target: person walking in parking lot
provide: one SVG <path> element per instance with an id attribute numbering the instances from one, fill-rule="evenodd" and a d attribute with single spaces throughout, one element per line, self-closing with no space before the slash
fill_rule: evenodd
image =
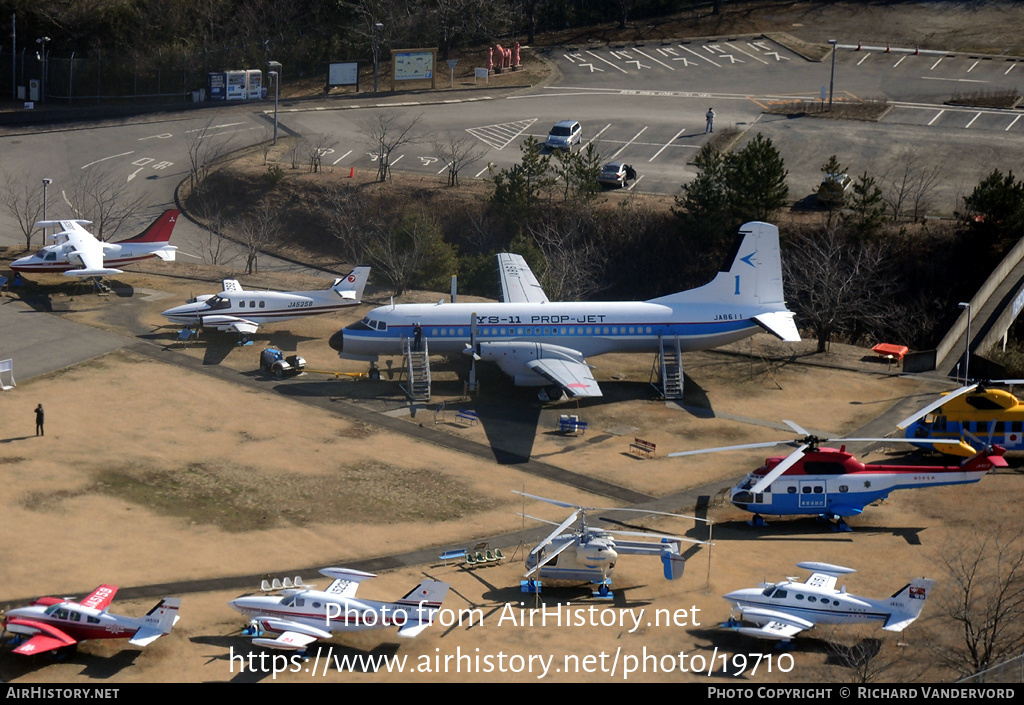
<path id="1" fill-rule="evenodd" d="M 710 106 L 706 114 L 706 127 L 705 134 L 709 133 L 713 133 L 713 123 L 715 115 L 713 110 Z"/>

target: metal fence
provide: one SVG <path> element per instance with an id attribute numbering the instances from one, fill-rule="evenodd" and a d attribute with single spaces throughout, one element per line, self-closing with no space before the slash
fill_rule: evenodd
<path id="1" fill-rule="evenodd" d="M 39 94 L 35 99 L 44 104 L 77 105 L 111 102 L 191 102 L 194 94 L 205 87 L 208 72 L 230 69 L 261 68 L 266 66 L 263 57 L 255 57 L 245 47 L 225 48 L 195 54 L 159 52 L 154 56 L 125 55 L 107 56 L 55 56 L 48 51 L 45 57 L 33 50 L 23 49 L 13 54 L 9 50 L 0 54 L 0 96 L 13 99 L 32 99 L 29 91 L 31 82 L 38 82 Z"/>
<path id="2" fill-rule="evenodd" d="M 1024 653 L 1016 657 L 1008 659 L 994 666 L 973 675 L 962 678 L 956 683 L 1024 683 Z"/>

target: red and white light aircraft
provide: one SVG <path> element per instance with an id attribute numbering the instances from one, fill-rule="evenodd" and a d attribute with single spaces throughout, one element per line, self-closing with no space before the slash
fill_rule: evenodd
<path id="1" fill-rule="evenodd" d="M 902 631 L 918 618 L 934 580 L 918 577 L 888 598 L 876 599 L 856 596 L 835 587 L 838 577 L 857 571 L 845 567 L 815 562 L 803 562 L 796 565 L 813 572 L 806 582 L 801 583 L 792 578 L 776 583 L 762 583 L 761 587 L 736 590 L 724 596 L 740 614 L 739 620 L 732 619 L 723 626 L 750 636 L 787 642 L 800 632 L 821 624 L 881 623 L 883 629 L 890 631 Z M 742 626 L 742 622 L 754 623 L 756 627 Z"/>
<path id="2" fill-rule="evenodd" d="M 67 276 L 82 277 L 99 277 L 122 273 L 116 267 L 155 257 L 165 261 L 174 261 L 177 247 L 169 245 L 169 240 L 180 211 L 171 209 L 166 211 L 144 231 L 137 236 L 115 243 L 101 242 L 84 228 L 90 221 L 74 220 L 38 221 L 36 227 L 59 227 L 60 231 L 49 236 L 56 244 L 45 246 L 35 254 L 15 260 L 10 267 L 13 271 L 29 273 L 62 273 Z"/>
<path id="3" fill-rule="evenodd" d="M 108 608 L 119 587 L 111 585 L 101 585 L 80 602 L 54 597 L 41 597 L 29 606 L 9 610 L 4 617 L 4 630 L 9 633 L 30 637 L 14 649 L 14 653 L 29 655 L 60 649 L 89 639 L 128 638 L 134 646 L 145 646 L 168 633 L 178 620 L 179 598 L 164 598 L 141 619 L 108 613 Z"/>
<path id="4" fill-rule="evenodd" d="M 232 608 L 252 618 L 247 634 L 255 636 L 252 643 L 270 648 L 293 651 L 299 651 L 318 639 L 329 639 L 334 632 L 397 627 L 399 637 L 414 637 L 430 626 L 449 589 L 449 584 L 426 579 L 403 597 L 393 602 L 359 599 L 355 597 L 360 583 L 377 575 L 361 571 L 334 567 L 322 569 L 320 573 L 335 580 L 323 591 L 303 587 L 283 590 L 280 594 L 244 596 L 228 602 Z M 277 634 L 276 639 L 261 636 L 267 632 Z"/>

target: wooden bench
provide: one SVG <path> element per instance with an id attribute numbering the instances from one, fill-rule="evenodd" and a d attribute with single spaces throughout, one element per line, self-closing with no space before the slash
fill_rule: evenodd
<path id="1" fill-rule="evenodd" d="M 561 415 L 559 419 L 559 431 L 562 433 L 570 433 L 585 432 L 587 428 L 587 422 L 579 420 L 578 416 Z"/>
<path id="2" fill-rule="evenodd" d="M 459 410 L 455 417 L 459 420 L 467 423 L 470 425 L 475 425 L 479 421 L 479 417 L 475 411 L 467 410 Z"/>
<path id="3" fill-rule="evenodd" d="M 642 454 L 647 458 L 653 457 L 656 452 L 656 444 L 639 438 L 634 438 L 634 442 L 630 444 L 631 452 Z"/>

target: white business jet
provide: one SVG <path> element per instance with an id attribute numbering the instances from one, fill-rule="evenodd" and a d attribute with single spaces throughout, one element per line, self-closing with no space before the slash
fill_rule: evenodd
<path id="1" fill-rule="evenodd" d="M 99 277 L 122 273 L 117 267 L 150 258 L 158 258 L 164 261 L 174 261 L 177 247 L 169 245 L 169 240 L 179 214 L 179 210 L 167 210 L 142 233 L 126 240 L 113 243 L 100 241 L 82 226 L 92 223 L 86 220 L 53 220 L 36 222 L 37 227 L 59 227 L 60 231 L 48 237 L 56 242 L 44 247 L 35 254 L 16 259 L 10 266 L 13 271 L 51 273 L 62 272 L 65 276 L 82 277 Z"/>
<path id="2" fill-rule="evenodd" d="M 302 587 L 285 589 L 278 595 L 257 595 L 240 597 L 228 603 L 231 607 L 252 619 L 248 632 L 254 644 L 282 650 L 299 651 L 318 639 L 329 639 L 334 632 L 397 627 L 400 637 L 415 637 L 431 624 L 449 590 L 447 583 L 427 579 L 394 603 L 355 598 L 360 583 L 377 575 L 357 570 L 331 567 L 320 570 L 321 574 L 334 579 L 325 591 Z M 273 638 L 262 636 L 268 633 L 278 635 Z"/>
<path id="3" fill-rule="evenodd" d="M 284 292 L 272 291 L 245 291 L 237 280 L 223 279 L 223 292 L 213 295 L 203 295 L 186 304 L 163 311 L 162 315 L 174 323 L 235 332 L 245 335 L 255 333 L 261 324 L 290 320 L 295 318 L 326 313 L 359 304 L 370 272 L 370 267 L 357 267 L 346 276 L 335 280 L 330 288 L 321 290 Z"/>
<path id="4" fill-rule="evenodd" d="M 902 631 L 918 618 L 934 581 L 926 578 L 917 578 L 887 599 L 875 599 L 860 597 L 847 593 L 845 588 L 835 589 L 838 577 L 856 571 L 849 568 L 819 562 L 800 562 L 797 566 L 813 572 L 804 584 L 791 579 L 776 583 L 764 583 L 759 587 L 738 590 L 723 596 L 732 603 L 740 614 L 740 620 L 730 620 L 725 626 L 750 636 L 787 642 L 800 632 L 811 628 L 818 624 L 838 624 L 880 622 L 883 629 L 890 631 Z M 756 627 L 742 626 L 742 622 L 754 623 Z"/>
<path id="5" fill-rule="evenodd" d="M 469 353 L 476 360 L 493 361 L 520 386 L 553 386 L 553 391 L 577 397 L 602 395 L 586 357 L 614 352 L 657 352 L 661 349 L 687 351 L 702 350 L 730 343 L 765 330 L 785 341 L 800 341 L 799 334 L 784 300 L 777 226 L 753 221 L 740 228 L 741 239 L 734 257 L 710 283 L 698 288 L 641 302 L 550 302 L 521 256 L 507 253 L 497 255 L 503 295 L 500 303 L 393 304 L 376 308 L 360 321 L 331 336 L 330 344 L 342 358 L 376 362 L 379 355 L 402 355 L 404 340 L 415 340 L 417 324 L 431 354 Z"/>

